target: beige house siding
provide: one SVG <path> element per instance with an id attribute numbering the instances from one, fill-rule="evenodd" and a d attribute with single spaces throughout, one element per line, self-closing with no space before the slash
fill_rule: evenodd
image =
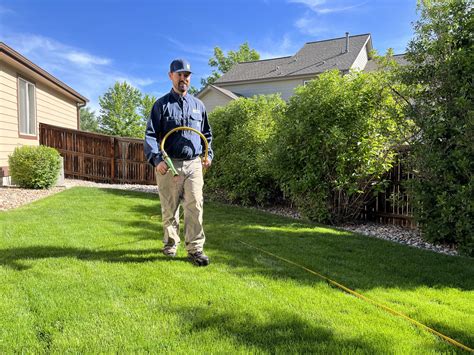
<path id="1" fill-rule="evenodd" d="M 30 144 L 35 142 L 33 141 L 19 138 L 18 129 L 18 112 L 17 89 L 17 79 L 15 71 L 4 63 L 0 63 L 0 129 L 0 166 L 8 166 L 8 156 L 13 151 L 15 147 L 24 144 Z"/>
<path id="2" fill-rule="evenodd" d="M 303 85 L 304 81 L 313 79 L 313 77 L 303 78 L 277 81 L 261 82 L 248 83 L 240 84 L 225 84 L 223 83 L 219 85 L 221 87 L 246 97 L 251 97 L 255 95 L 262 95 L 278 93 L 281 95 L 282 99 L 287 100 L 293 95 L 294 95 L 294 91 L 297 86 Z"/>
<path id="3" fill-rule="evenodd" d="M 39 122 L 63 127 L 68 128 L 77 129 L 77 108 L 75 102 L 63 96 L 49 88 L 39 83 L 36 88 L 37 98 L 37 117 Z"/>
<path id="4" fill-rule="evenodd" d="M 216 107 L 223 106 L 227 105 L 232 99 L 229 97 L 215 90 L 210 90 L 209 92 L 203 95 L 200 99 L 204 104 L 208 113 L 212 112 Z"/>
<path id="5" fill-rule="evenodd" d="M 39 122 L 70 128 L 77 129 L 77 112 L 76 103 L 72 100 L 65 97 L 43 84 L 34 81 L 5 62 L 0 62 L 0 167 L 8 166 L 8 155 L 12 153 L 15 147 L 25 145 L 39 145 Z M 35 84 L 36 118 L 36 136 L 29 139 L 19 137 L 18 96 L 18 79 L 19 77 Z"/>
<path id="6" fill-rule="evenodd" d="M 351 67 L 351 69 L 359 70 L 363 70 L 367 64 L 368 61 L 367 44 L 361 51 L 355 60 Z"/>

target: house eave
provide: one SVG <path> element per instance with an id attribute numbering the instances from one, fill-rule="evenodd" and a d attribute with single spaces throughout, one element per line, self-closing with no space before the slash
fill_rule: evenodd
<path id="1" fill-rule="evenodd" d="M 85 105 L 89 100 L 64 83 L 59 80 L 29 60 L 25 57 L 2 42 L 0 42 L 0 60 L 3 61 L 17 69 L 23 71 L 35 78 L 40 80 L 49 86 L 58 90 L 78 104 Z"/>

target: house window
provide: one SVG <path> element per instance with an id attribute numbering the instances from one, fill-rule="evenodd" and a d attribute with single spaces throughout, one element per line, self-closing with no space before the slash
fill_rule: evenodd
<path id="1" fill-rule="evenodd" d="M 303 82 L 303 86 L 305 86 L 311 81 L 309 80 L 304 80 Z"/>
<path id="2" fill-rule="evenodd" d="M 36 110 L 35 89 L 35 85 L 19 77 L 19 130 L 20 134 L 29 135 L 36 135 Z"/>

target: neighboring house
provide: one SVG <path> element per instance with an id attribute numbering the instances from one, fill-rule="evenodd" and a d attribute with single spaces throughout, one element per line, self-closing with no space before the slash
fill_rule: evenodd
<path id="1" fill-rule="evenodd" d="M 77 92 L 5 44 L 0 41 L 0 185 L 9 182 L 8 156 L 13 152 L 15 147 L 26 145 L 39 145 L 39 122 L 68 128 L 79 129 L 79 117 L 80 107 L 84 106 L 88 100 Z"/>
<path id="2" fill-rule="evenodd" d="M 201 99 L 205 104 L 207 112 L 212 112 L 216 106 L 225 106 L 227 103 L 240 97 L 242 97 L 242 95 L 234 93 L 228 90 L 215 85 L 208 85 L 201 91 L 196 96 Z"/>
<path id="3" fill-rule="evenodd" d="M 285 101 L 294 94 L 294 89 L 308 81 L 314 79 L 317 75 L 329 70 L 336 69 L 345 74 L 353 69 L 360 70 L 375 70 L 377 65 L 368 57 L 373 48 L 370 34 L 350 36 L 347 32 L 345 37 L 306 43 L 297 53 L 291 56 L 255 61 L 238 63 L 222 76 L 212 85 L 207 86 L 196 95 L 203 101 L 209 113 L 217 106 L 224 106 L 229 102 L 239 97 L 249 97 L 260 94 L 268 94 L 279 93 Z"/>

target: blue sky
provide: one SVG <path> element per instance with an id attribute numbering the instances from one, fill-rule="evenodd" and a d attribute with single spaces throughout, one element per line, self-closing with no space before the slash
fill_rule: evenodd
<path id="1" fill-rule="evenodd" d="M 207 64 L 216 45 L 225 51 L 238 49 L 239 45 L 246 41 L 261 54 L 262 59 L 294 54 L 306 42 L 341 37 L 348 31 L 351 35 L 371 33 L 375 49 L 381 54 L 391 47 L 398 53 L 403 53 L 413 34 L 412 22 L 418 18 L 415 0 L 245 0 L 237 1 L 215 0 L 196 1 L 122 0 L 0 0 L 0 40 L 16 50 L 89 99 L 91 108 L 98 111 L 98 97 L 117 81 L 125 80 L 145 93 L 159 97 L 171 89 L 167 74 L 170 61 L 177 57 L 185 57 L 192 63 L 193 73 L 192 84 L 200 89 L 200 78 L 208 76 L 212 70 Z"/>

